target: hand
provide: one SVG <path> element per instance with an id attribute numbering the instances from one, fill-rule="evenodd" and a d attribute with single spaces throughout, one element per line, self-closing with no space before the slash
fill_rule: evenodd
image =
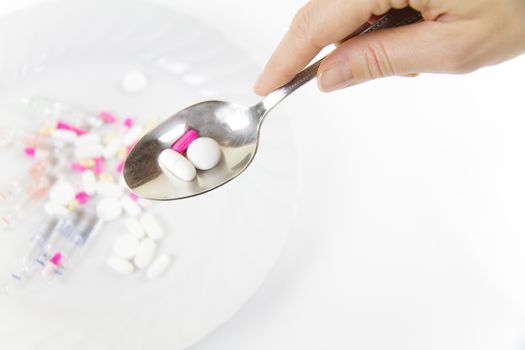
<path id="1" fill-rule="evenodd" d="M 332 91 L 381 77 L 396 75 L 412 75 L 416 73 L 467 73 L 487 65 L 496 64 L 516 56 L 525 51 L 525 0 L 470 0 L 466 1 L 428 0 L 312 0 L 297 13 L 289 29 L 268 62 L 254 89 L 257 94 L 265 95 L 289 81 L 310 62 L 321 49 L 334 42 L 338 46 L 322 63 L 317 74 L 319 88 L 323 91 Z M 394 8 L 402 8 L 409 6 L 422 13 L 425 21 L 402 27 L 378 31 L 343 41 L 350 34 L 366 22 Z"/>

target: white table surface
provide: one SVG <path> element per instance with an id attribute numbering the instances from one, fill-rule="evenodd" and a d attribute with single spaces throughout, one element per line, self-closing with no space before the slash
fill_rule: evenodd
<path id="1" fill-rule="evenodd" d="M 382 349 L 419 350 L 522 349 L 525 345 L 525 114 L 522 80 L 525 72 L 525 58 L 520 58 L 502 66 L 486 69 L 466 77 L 424 76 L 414 79 L 395 78 L 376 82 L 328 95 L 317 92 L 314 84 L 304 88 L 281 105 L 297 130 L 298 142 L 306 154 L 301 161 L 302 189 L 297 224 L 279 262 L 257 295 L 227 324 L 198 346 L 195 350 L 320 349 Z M 176 9 L 201 19 L 247 50 L 262 66 L 303 1 L 161 0 Z M 0 14 L 37 2 L 31 0 L 0 0 Z M 322 164 L 316 158 L 322 145 L 327 152 Z M 327 179 L 326 166 L 332 174 Z"/>

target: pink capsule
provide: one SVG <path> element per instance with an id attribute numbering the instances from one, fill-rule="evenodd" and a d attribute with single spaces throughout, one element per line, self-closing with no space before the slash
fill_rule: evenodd
<path id="1" fill-rule="evenodd" d="M 89 199 L 89 195 L 85 192 L 81 191 L 83 192 L 78 192 L 75 196 L 75 197 L 79 204 L 83 204 L 87 203 L 88 199 Z"/>
<path id="2" fill-rule="evenodd" d="M 122 160 L 116 167 L 116 171 L 120 173 L 121 172 L 122 172 L 124 167 L 125 161 L 126 160 Z"/>
<path id="3" fill-rule="evenodd" d="M 188 129 L 171 147 L 172 149 L 181 154 L 185 152 L 190 144 L 199 136 L 197 131 L 193 129 Z"/>
<path id="4" fill-rule="evenodd" d="M 124 120 L 123 125 L 127 127 L 127 128 L 131 128 L 134 124 L 133 118 L 129 117 Z"/>
<path id="5" fill-rule="evenodd" d="M 140 197 L 134 193 L 130 192 L 129 191 L 129 196 L 132 200 L 137 201 L 141 198 Z"/>
<path id="6" fill-rule="evenodd" d="M 93 170 L 97 176 L 98 175 L 103 171 L 103 167 L 104 159 L 100 157 L 99 158 L 95 158 L 95 163 L 93 169 Z"/>
<path id="7" fill-rule="evenodd" d="M 88 169 L 84 166 L 78 163 L 75 162 L 71 164 L 71 170 L 75 172 L 82 172 Z"/>
<path id="8" fill-rule="evenodd" d="M 112 114 L 106 111 L 102 111 L 99 115 L 100 117 L 104 122 L 109 124 L 114 123 L 117 121 L 117 118 Z"/>
<path id="9" fill-rule="evenodd" d="M 62 256 L 63 255 L 59 252 L 58 252 L 54 254 L 49 261 L 56 266 L 59 266 L 61 262 Z"/>
<path id="10" fill-rule="evenodd" d="M 79 128 L 77 128 L 67 123 L 60 121 L 56 123 L 56 129 L 60 129 L 72 131 L 76 133 L 79 136 L 87 133 L 87 131 Z"/>
<path id="11" fill-rule="evenodd" d="M 36 156 L 35 155 L 36 149 L 33 147 L 26 147 L 24 150 L 24 152 L 27 156 L 32 157 Z"/>

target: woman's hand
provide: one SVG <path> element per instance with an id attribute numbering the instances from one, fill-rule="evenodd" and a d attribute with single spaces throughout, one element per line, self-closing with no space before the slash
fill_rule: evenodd
<path id="1" fill-rule="evenodd" d="M 496 64 L 516 56 L 525 51 L 525 0 L 471 0 L 465 1 L 435 0 L 312 0 L 297 13 L 288 31 L 268 62 L 254 89 L 257 94 L 265 95 L 289 81 L 310 62 L 323 47 L 333 43 L 339 46 L 324 60 L 318 71 L 318 84 L 321 91 L 331 91 L 381 77 L 429 72 L 442 73 L 466 73 L 487 65 Z M 409 6 L 421 13 L 426 21 L 402 27 L 378 31 L 343 41 L 350 34 L 370 19 L 385 13 L 392 8 L 403 8 Z"/>

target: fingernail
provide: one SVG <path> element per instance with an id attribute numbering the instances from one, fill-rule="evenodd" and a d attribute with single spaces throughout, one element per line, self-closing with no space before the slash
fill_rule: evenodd
<path id="1" fill-rule="evenodd" d="M 325 92 L 333 91 L 339 89 L 349 86 L 353 80 L 353 75 L 349 67 L 345 64 L 341 62 L 338 62 L 329 67 L 329 68 L 322 71 L 319 76 L 318 83 L 320 89 Z"/>
<path id="2" fill-rule="evenodd" d="M 256 81 L 254 85 L 253 89 L 256 93 L 260 93 L 261 89 L 262 80 L 263 78 L 263 74 L 261 74 L 256 80 Z"/>

